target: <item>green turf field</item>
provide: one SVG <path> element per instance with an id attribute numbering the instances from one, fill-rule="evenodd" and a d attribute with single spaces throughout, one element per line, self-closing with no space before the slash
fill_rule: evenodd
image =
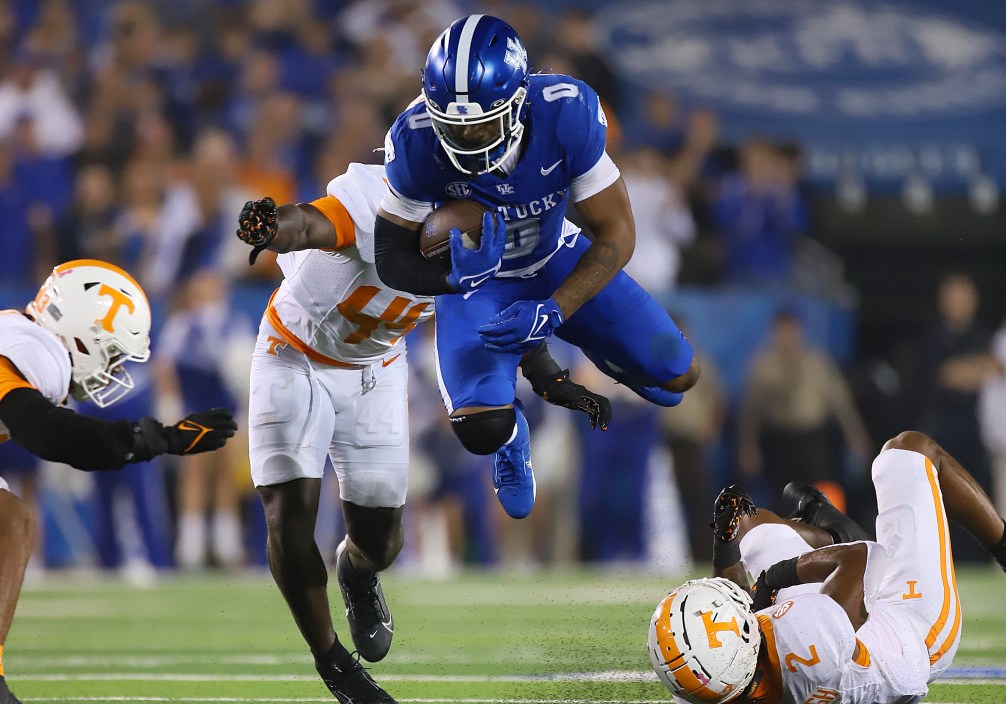
<path id="1" fill-rule="evenodd" d="M 152 590 L 137 590 L 104 580 L 49 578 L 26 587 L 4 656 L 9 682 L 24 702 L 334 702 L 319 680 L 277 590 L 266 576 L 168 578 Z M 387 660 L 372 667 L 373 676 L 402 702 L 665 702 L 669 697 L 650 671 L 645 645 L 648 616 L 674 580 L 623 571 L 615 573 L 567 573 L 542 575 L 472 574 L 446 582 L 429 582 L 390 573 L 384 585 L 396 619 L 395 644 Z M 959 571 L 965 618 L 964 637 L 954 666 L 1006 668 L 1006 577 L 1000 571 Z M 954 680 L 933 686 L 929 701 L 1006 703 L 1006 679 L 976 682 Z M 339 619 L 336 627 L 345 633 L 345 622 Z"/>

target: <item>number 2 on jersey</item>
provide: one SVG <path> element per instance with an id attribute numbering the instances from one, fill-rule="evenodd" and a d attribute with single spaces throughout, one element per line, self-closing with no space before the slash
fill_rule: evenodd
<path id="1" fill-rule="evenodd" d="M 375 317 L 363 312 L 363 308 L 381 292 L 380 287 L 364 285 L 357 288 L 337 306 L 338 312 L 347 320 L 357 325 L 357 329 L 348 335 L 343 341 L 348 344 L 358 344 L 370 338 L 380 324 L 384 323 L 385 327 L 399 332 L 397 339 L 412 330 L 425 309 L 429 307 L 429 302 L 419 303 L 406 310 L 411 299 L 396 295 L 381 314 Z"/>
<path id="2" fill-rule="evenodd" d="M 785 662 L 787 669 L 792 672 L 796 672 L 796 662 L 809 667 L 822 662 L 813 643 L 810 647 L 809 659 L 800 656 L 795 653 L 790 653 L 786 655 Z"/>

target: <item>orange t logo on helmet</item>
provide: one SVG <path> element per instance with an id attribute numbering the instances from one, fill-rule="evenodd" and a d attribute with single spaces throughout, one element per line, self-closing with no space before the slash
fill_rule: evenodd
<path id="1" fill-rule="evenodd" d="M 731 618 L 730 621 L 718 622 L 715 621 L 715 615 L 710 611 L 702 611 L 700 615 L 708 637 L 709 645 L 712 648 L 719 648 L 723 645 L 719 638 L 719 633 L 725 631 L 730 631 L 740 637 L 740 630 L 736 618 Z"/>
<path id="2" fill-rule="evenodd" d="M 102 283 L 98 292 L 99 295 L 109 295 L 112 299 L 112 303 L 104 318 L 100 321 L 103 329 L 111 334 L 115 332 L 113 324 L 116 315 L 121 307 L 125 306 L 130 313 L 134 312 L 135 308 L 134 304 L 130 298 L 125 294 L 111 287 L 106 284 Z M 96 320 L 93 322 L 100 322 Z"/>

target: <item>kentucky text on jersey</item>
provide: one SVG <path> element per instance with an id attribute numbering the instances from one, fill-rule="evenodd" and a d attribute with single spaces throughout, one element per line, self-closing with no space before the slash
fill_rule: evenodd
<path id="1" fill-rule="evenodd" d="M 564 189 L 548 195 L 540 199 L 534 200 L 529 203 L 516 205 L 512 206 L 504 205 L 497 206 L 497 210 L 503 214 L 504 218 L 507 222 L 514 220 L 523 220 L 531 216 L 538 216 L 555 207 L 557 203 L 561 204 L 566 193 L 566 189 Z"/>

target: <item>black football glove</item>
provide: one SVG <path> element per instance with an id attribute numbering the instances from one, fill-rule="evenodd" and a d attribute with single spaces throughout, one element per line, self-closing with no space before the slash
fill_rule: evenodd
<path id="1" fill-rule="evenodd" d="M 746 515 L 752 515 L 756 514 L 756 508 L 748 492 L 741 486 L 734 484 L 723 489 L 716 498 L 714 505 L 713 521 L 710 525 L 714 532 L 715 540 L 722 542 L 730 542 L 735 539 L 741 518 Z"/>
<path id="2" fill-rule="evenodd" d="M 752 608 L 756 611 L 767 607 L 775 603 L 779 590 L 796 585 L 801 583 L 797 570 L 799 557 L 794 557 L 775 563 L 760 574 L 752 591 L 753 603 Z"/>
<path id="3" fill-rule="evenodd" d="M 163 454 L 187 455 L 213 451 L 223 447 L 227 440 L 235 435 L 237 426 L 229 410 L 222 408 L 215 408 L 208 411 L 192 413 L 172 426 L 165 426 L 155 419 L 149 417 L 139 420 L 136 429 L 144 446 L 143 451 L 137 453 L 137 459 L 153 457 Z"/>
<path id="4" fill-rule="evenodd" d="M 249 256 L 249 264 L 253 265 L 261 251 L 265 250 L 275 239 L 278 233 L 278 219 L 276 202 L 270 197 L 246 202 L 239 216 L 239 227 L 236 233 L 239 239 L 253 247 L 252 251 Z"/>
<path id="5" fill-rule="evenodd" d="M 778 590 L 773 589 L 767 584 L 766 577 L 766 571 L 763 570 L 751 590 L 751 594 L 753 601 L 751 607 L 754 612 L 767 608 L 775 603 Z"/>
<path id="6" fill-rule="evenodd" d="M 574 410 L 583 412 L 588 416 L 592 430 L 598 426 L 603 430 L 607 430 L 612 414 L 611 403 L 607 397 L 593 392 L 585 387 L 570 380 L 568 369 L 546 378 L 535 381 L 532 385 L 533 390 L 546 401 L 552 404 Z"/>

